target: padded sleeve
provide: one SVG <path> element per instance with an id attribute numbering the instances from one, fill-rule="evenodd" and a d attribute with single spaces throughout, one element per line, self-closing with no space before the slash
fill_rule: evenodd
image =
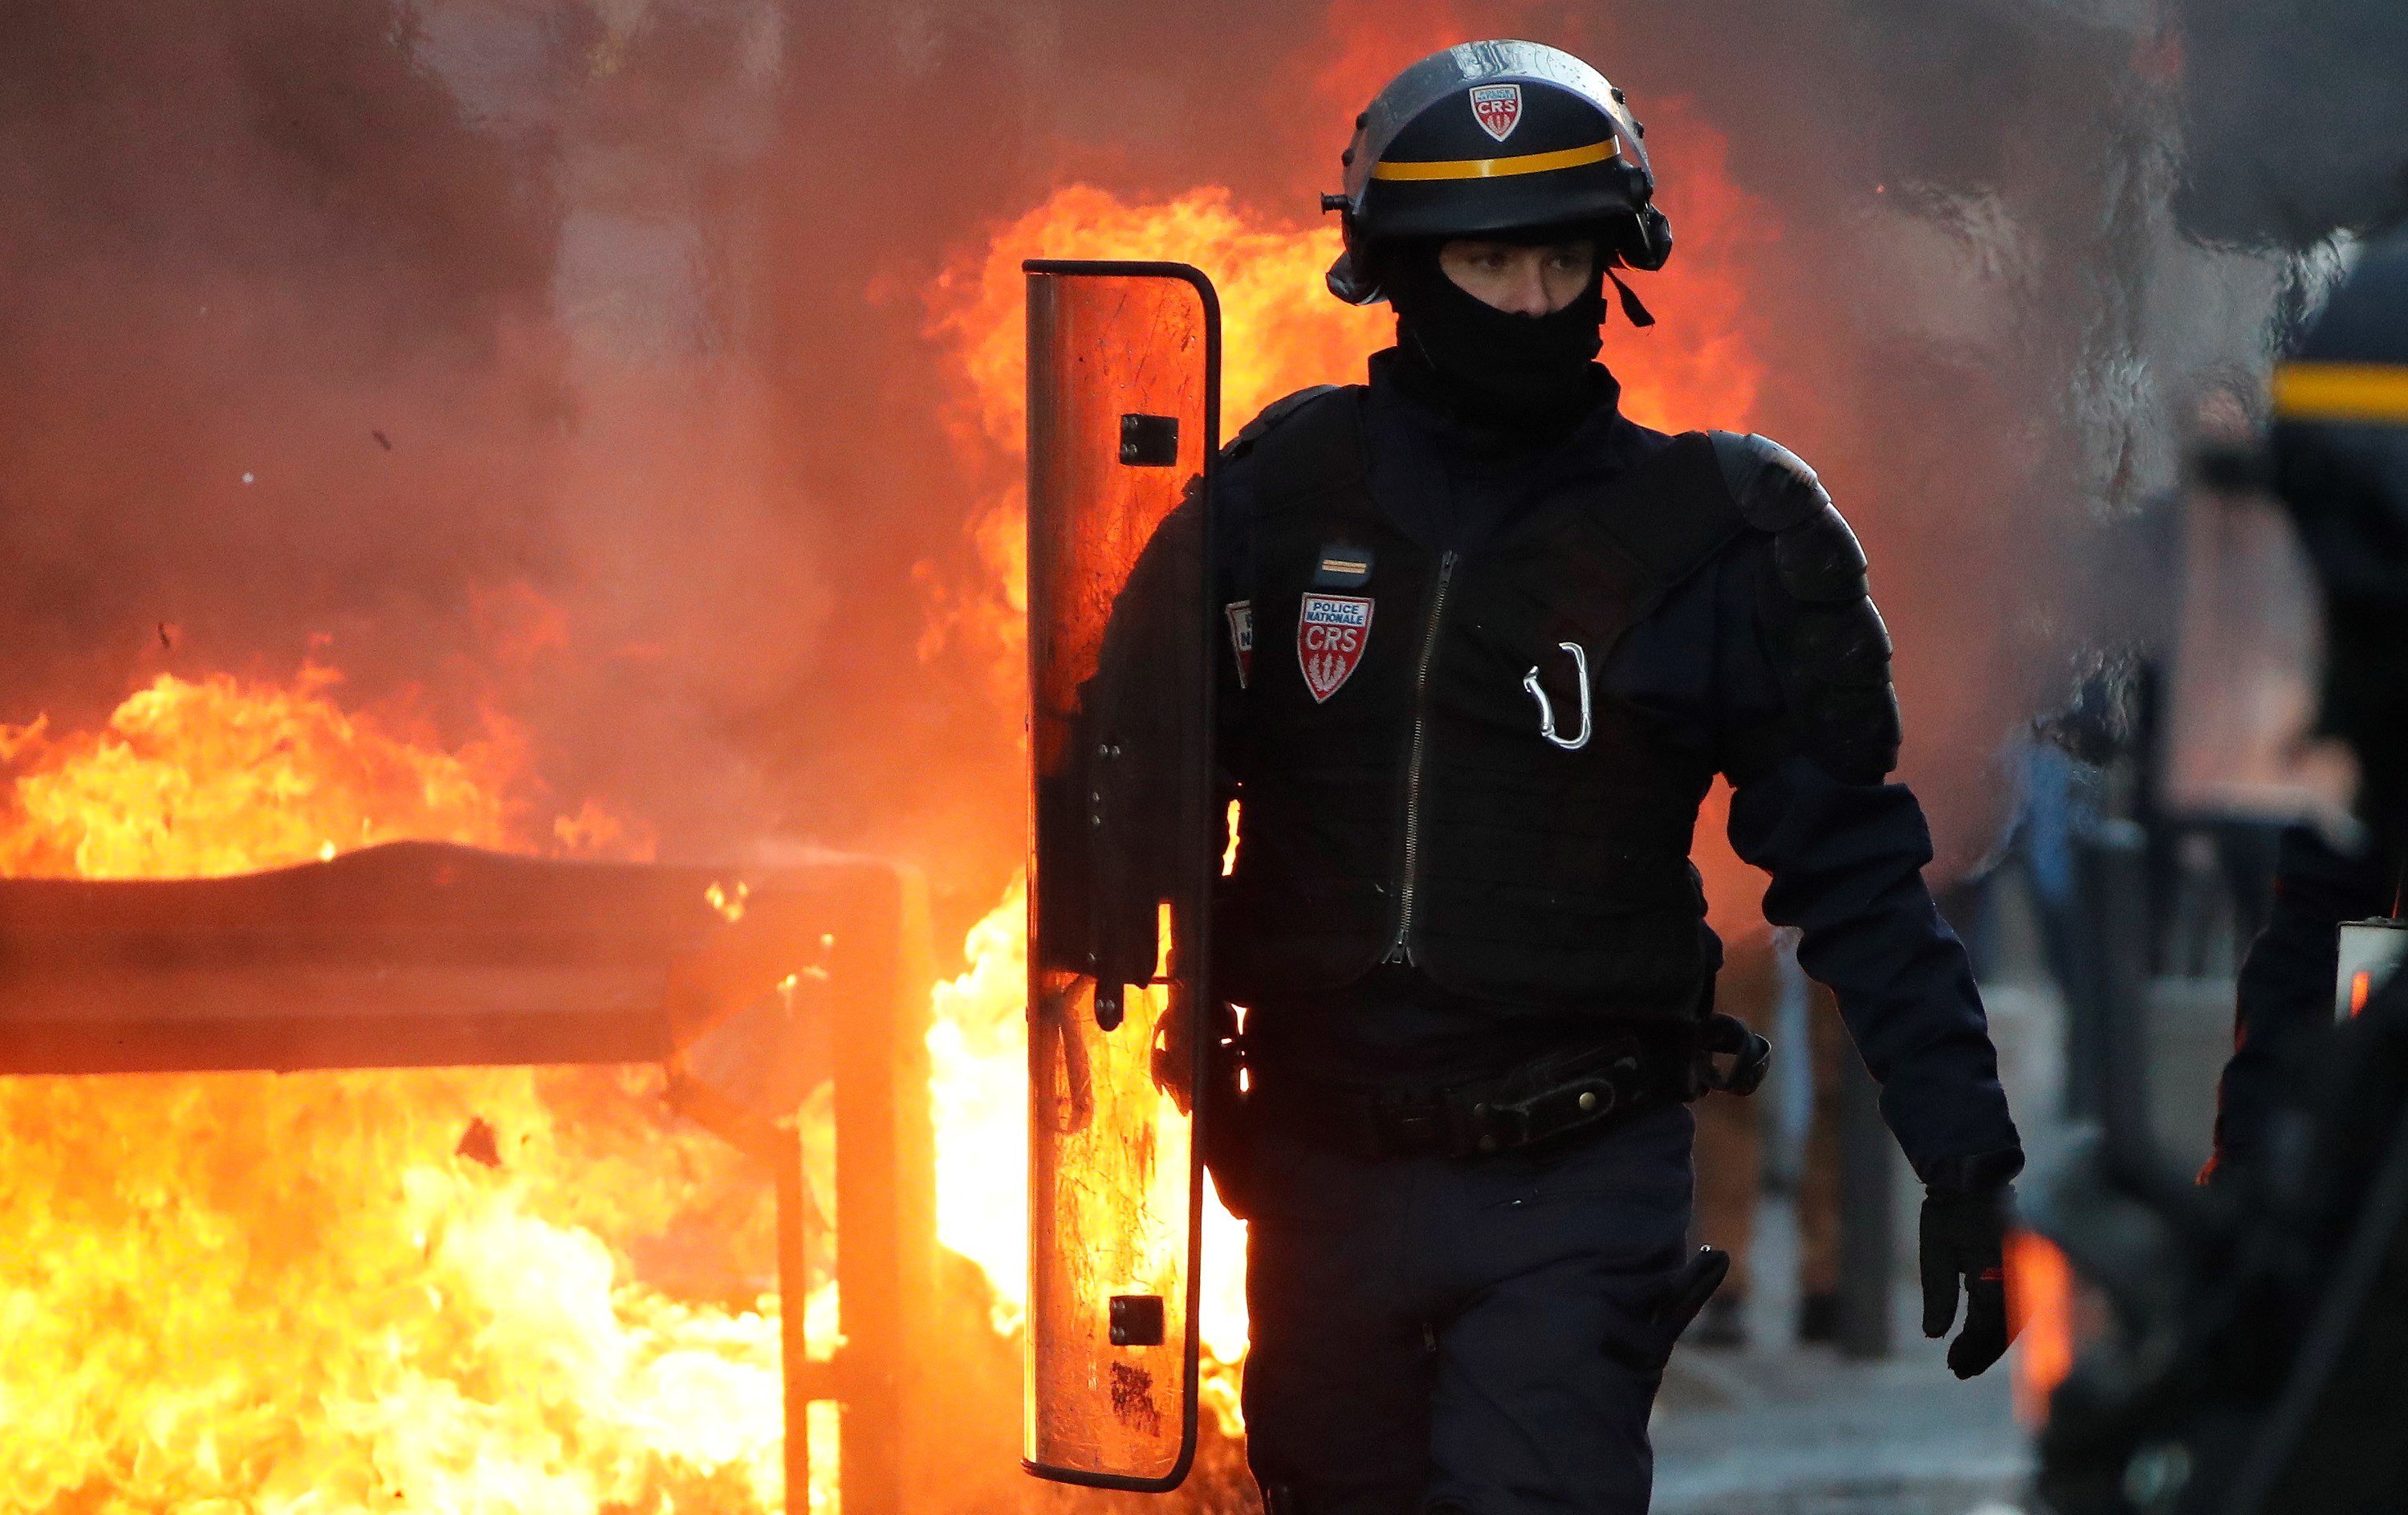
<path id="1" fill-rule="evenodd" d="M 1869 594 L 1866 556 L 1812 469 L 1786 449 L 1762 436 L 1712 433 L 1726 484 L 1748 526 L 1771 539 L 1771 568 L 1760 593 L 1760 615 L 1779 670 L 1796 740 L 1804 753 L 1843 782 L 1876 782 L 1895 769 L 1900 738 L 1899 714 L 1890 676 L 1891 639 Z"/>

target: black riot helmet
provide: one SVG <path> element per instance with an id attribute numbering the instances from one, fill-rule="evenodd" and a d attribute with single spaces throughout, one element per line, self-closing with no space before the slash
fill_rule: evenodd
<path id="1" fill-rule="evenodd" d="M 1398 74 L 1358 118 L 1354 140 L 1344 154 L 1345 190 L 1324 197 L 1324 209 L 1343 212 L 1346 251 L 1327 275 L 1332 293 L 1353 304 L 1369 304 L 1383 297 L 1379 249 L 1388 243 L 1558 227 L 1596 229 L 1609 261 L 1638 269 L 1659 269 L 1671 251 L 1670 224 L 1652 202 L 1654 182 L 1639 124 L 1619 91 L 1587 64 L 1557 49 L 1526 41 L 1494 40 L 1462 44 L 1430 55 Z"/>

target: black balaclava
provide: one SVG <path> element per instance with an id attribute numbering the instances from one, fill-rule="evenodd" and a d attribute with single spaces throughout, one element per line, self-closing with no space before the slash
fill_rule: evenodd
<path id="1" fill-rule="evenodd" d="M 1390 297 L 1398 316 L 1398 382 L 1409 394 L 1455 419 L 1505 439 L 1541 440 L 1565 435 L 1612 392 L 1611 380 L 1593 363 L 1601 347 L 1604 271 L 1601 266 L 1584 291 L 1562 310 L 1539 317 L 1495 309 L 1455 283 L 1440 267 L 1438 241 L 1420 241 L 1397 249 L 1387 263 Z"/>

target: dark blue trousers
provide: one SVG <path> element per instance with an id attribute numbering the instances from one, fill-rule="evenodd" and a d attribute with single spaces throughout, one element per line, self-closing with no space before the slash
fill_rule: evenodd
<path id="1" fill-rule="evenodd" d="M 1673 1105 L 1558 1150 L 1454 1160 L 1435 1156 L 1369 1160 L 1268 1134 L 1259 1143 L 1250 1186 L 1249 1299 L 1253 1334 L 1243 1389 L 1251 1464 L 1275 1515 L 1412 1515 L 1425 1510 L 1644 1515 L 1653 1474 L 1647 1421 L 1674 1331 L 1649 1319 L 1684 1263 L 1692 1197 L 1692 1116 Z"/>

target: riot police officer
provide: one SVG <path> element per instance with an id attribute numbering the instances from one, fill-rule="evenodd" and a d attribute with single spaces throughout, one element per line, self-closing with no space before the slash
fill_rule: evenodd
<path id="1" fill-rule="evenodd" d="M 1801 930 L 1804 966 L 1834 989 L 1895 1132 L 1928 1189 L 1921 1236 L 1928 1334 L 1941 1336 L 1968 1300 L 1950 1362 L 1960 1377 L 1981 1372 L 2007 1347 L 2000 1252 L 2004 1191 L 2023 1162 L 1967 958 L 1926 891 L 1928 831 L 1913 794 L 1890 781 L 1900 728 L 1860 548 L 1807 465 L 1761 436 L 1656 432 L 1627 420 L 1598 354 L 1608 281 L 1634 323 L 1648 319 L 1617 270 L 1659 268 L 1672 249 L 1638 123 L 1604 77 L 1557 49 L 1500 40 L 1450 48 L 1406 69 L 1360 117 L 1345 160 L 1345 253 L 1328 276 L 1338 296 L 1395 307 L 1398 343 L 1370 359 L 1369 383 L 1305 392 L 1271 405 L 1226 450 L 1212 507 L 1228 652 L 1221 660 L 1219 749 L 1241 812 L 1215 931 L 1219 993 L 1245 1008 L 1243 1137 L 1212 1154 L 1223 1194 L 1250 1220 L 1251 1350 L 1244 1391 L 1252 1463 L 1273 1512 L 1645 1508 L 1652 1473 L 1645 1424 L 1667 1353 L 1719 1275 L 1689 1253 L 1691 1098 L 1760 1072 L 1761 1045 L 1712 1008 L 1719 950 L 1687 851 L 1699 803 L 1717 772 L 1733 783 L 1729 832 L 1740 855 L 1770 873 L 1766 916 Z"/>

